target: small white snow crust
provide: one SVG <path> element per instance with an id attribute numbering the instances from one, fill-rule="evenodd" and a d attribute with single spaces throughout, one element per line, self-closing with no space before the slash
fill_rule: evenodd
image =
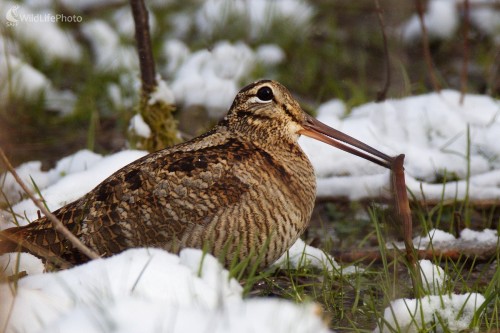
<path id="1" fill-rule="evenodd" d="M 424 331 L 433 327 L 433 331 L 442 332 L 450 331 L 455 332 L 468 329 L 476 311 L 483 303 L 485 299 L 483 295 L 476 293 L 455 294 L 446 292 L 445 282 L 449 279 L 442 268 L 433 264 L 428 260 L 419 260 L 420 271 L 420 275 L 426 295 L 419 299 L 398 299 L 391 302 L 384 312 L 384 321 L 379 323 L 379 325 L 373 332 L 395 332 L 393 331 L 413 333 Z M 444 328 L 441 323 L 446 324 Z"/>
<path id="2" fill-rule="evenodd" d="M 304 266 L 311 266 L 321 268 L 327 268 L 328 270 L 339 269 L 339 266 L 334 259 L 334 258 L 317 248 L 312 247 L 306 244 L 299 238 L 290 248 L 290 249 L 281 256 L 273 265 L 282 268 L 296 268 Z"/>
<path id="3" fill-rule="evenodd" d="M 437 250 L 437 249 L 456 248 L 459 243 L 462 247 L 466 245 L 469 247 L 485 248 L 498 246 L 500 242 L 499 236 L 497 230 L 489 229 L 485 229 L 480 231 L 464 228 L 460 233 L 459 237 L 457 238 L 453 235 L 447 232 L 437 229 L 431 229 L 427 235 L 415 237 L 413 240 L 414 246 L 419 249 L 427 249 L 431 248 Z M 398 247 L 403 245 L 398 243 Z"/>
<path id="4" fill-rule="evenodd" d="M 433 295 L 437 295 L 442 294 L 445 290 L 445 284 L 447 276 L 442 268 L 433 264 L 430 260 L 419 260 L 420 278 L 424 289 L 427 293 Z"/>
<path id="5" fill-rule="evenodd" d="M 377 328 L 374 332 L 392 332 L 396 331 L 400 332 L 415 333 L 420 332 L 426 328 L 429 329 L 433 323 L 437 326 L 434 330 L 436 332 L 447 332 L 448 330 L 452 332 L 457 332 L 468 329 L 475 312 L 485 300 L 483 295 L 475 293 L 465 293 L 467 294 L 431 295 L 425 296 L 421 299 L 400 299 L 393 301 L 389 307 L 385 309 L 384 316 L 385 324 L 382 330 Z M 446 329 L 441 326 L 440 320 L 447 324 Z"/>
<path id="6" fill-rule="evenodd" d="M 145 138 L 149 138 L 151 134 L 151 130 L 149 126 L 144 120 L 141 115 L 142 114 L 136 114 L 130 119 L 129 126 L 129 131 L 138 135 Z"/>

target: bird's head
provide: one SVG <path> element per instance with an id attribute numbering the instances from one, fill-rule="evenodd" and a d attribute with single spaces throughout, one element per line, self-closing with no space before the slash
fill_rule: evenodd
<path id="1" fill-rule="evenodd" d="M 239 91 L 224 121 L 229 129 L 248 136 L 252 140 L 257 141 L 261 144 L 269 146 L 278 145 L 283 141 L 296 144 L 301 134 L 326 143 L 390 169 L 393 158 L 380 152 L 364 143 L 326 125 L 317 120 L 303 111 L 299 104 L 285 87 L 276 81 L 268 80 L 261 80 L 248 85 Z"/>

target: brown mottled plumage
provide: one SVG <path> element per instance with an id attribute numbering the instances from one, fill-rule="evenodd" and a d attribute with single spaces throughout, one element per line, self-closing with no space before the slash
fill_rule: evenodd
<path id="1" fill-rule="evenodd" d="M 83 243 L 102 256 L 109 256 L 134 247 L 157 247 L 176 252 L 185 247 L 206 248 L 217 256 L 225 256 L 225 265 L 233 259 L 242 260 L 264 249 L 261 266 L 269 265 L 282 255 L 302 233 L 309 222 L 314 204 L 316 187 L 314 171 L 308 159 L 297 143 L 300 134 L 304 134 L 357 154 L 387 167 L 388 157 L 357 141 L 320 123 L 303 112 L 286 88 L 274 81 L 264 80 L 248 85 L 238 93 L 226 117 L 211 131 L 190 141 L 148 155 L 120 169 L 80 199 L 53 212 Z M 3 233 L 11 239 L 0 241 L 0 252 L 15 251 L 18 243 L 32 243 L 47 249 L 52 254 L 76 265 L 89 260 L 53 229 L 51 222 L 44 216 L 26 226 L 8 229 Z M 382 159 L 377 160 L 334 141 L 331 136 L 378 156 Z"/>

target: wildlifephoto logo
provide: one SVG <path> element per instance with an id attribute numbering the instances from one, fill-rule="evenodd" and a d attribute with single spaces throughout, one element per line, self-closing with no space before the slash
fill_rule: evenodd
<path id="1" fill-rule="evenodd" d="M 79 23 L 83 21 L 82 16 L 78 15 L 74 15 L 54 14 L 50 13 L 38 14 L 28 13 L 30 14 L 19 13 L 20 7 L 19 5 L 15 5 L 8 9 L 5 15 L 6 21 L 7 26 L 13 27 L 19 25 L 17 24 L 25 22 L 28 23 L 43 23 L 47 22 L 60 23 L 70 23 L 75 22 Z"/>
<path id="2" fill-rule="evenodd" d="M 19 6 L 15 5 L 16 6 L 13 6 L 7 11 L 6 16 L 7 22 L 8 20 L 7 25 L 11 26 L 15 26 L 20 20 L 20 18 L 18 12 Z"/>

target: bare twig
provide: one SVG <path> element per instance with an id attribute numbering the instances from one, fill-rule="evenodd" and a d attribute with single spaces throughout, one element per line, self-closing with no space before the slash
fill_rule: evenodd
<path id="1" fill-rule="evenodd" d="M 463 220 L 462 214 L 460 212 L 455 211 L 453 214 L 452 224 L 454 228 L 454 236 L 458 238 L 459 237 L 464 225 Z"/>
<path id="2" fill-rule="evenodd" d="M 387 95 L 391 82 L 390 60 L 389 53 L 388 44 L 383 16 L 382 10 L 379 3 L 379 0 L 374 0 L 378 19 L 381 29 L 383 40 L 386 71 L 386 77 L 384 85 L 381 91 L 378 91 L 376 101 L 378 102 L 386 100 Z"/>
<path id="3" fill-rule="evenodd" d="M 407 193 L 403 164 L 405 155 L 401 154 L 395 158 L 392 167 L 392 180 L 395 197 L 397 213 L 401 220 L 403 233 L 403 238 L 405 245 L 409 262 L 414 264 L 415 260 L 413 251 L 414 249 L 412 239 L 413 238 L 412 231 L 412 220 Z"/>
<path id="4" fill-rule="evenodd" d="M 424 10 L 422 0 L 416 0 L 416 6 L 422 32 L 422 45 L 424 56 L 425 61 L 428 68 L 430 78 L 433 88 L 436 92 L 440 92 L 441 88 L 439 83 L 436 77 L 435 72 L 432 61 L 430 50 L 428 37 L 427 30 L 424 19 Z"/>
<path id="5" fill-rule="evenodd" d="M 413 244 L 412 225 L 412 219 L 411 214 L 405 181 L 404 168 L 403 166 L 405 154 L 402 154 L 393 159 L 391 170 L 392 185 L 396 207 L 396 211 L 402 225 L 403 239 L 406 251 L 406 258 L 410 270 L 415 297 L 419 297 L 420 293 L 419 268 Z"/>
<path id="6" fill-rule="evenodd" d="M 436 248 L 421 250 L 416 250 L 416 256 L 420 260 L 424 259 L 433 260 L 437 258 L 441 260 L 447 259 L 455 261 L 470 259 L 474 259 L 474 263 L 480 263 L 489 262 L 495 259 L 497 252 L 496 244 L 490 247 L 484 247 L 480 253 L 475 247 L 475 249 L 471 248 L 469 249 L 460 247 L 445 249 L 436 249 Z M 363 262 L 367 263 L 374 262 L 382 262 L 382 256 L 379 248 L 370 248 L 370 249 L 339 251 L 335 251 L 331 254 L 335 257 L 335 259 L 342 263 Z M 391 251 L 387 251 L 386 255 L 389 260 L 396 259 L 397 255 Z"/>
<path id="7" fill-rule="evenodd" d="M 494 58 L 489 70 L 488 71 L 488 86 L 486 94 L 491 95 L 493 95 L 496 91 L 500 90 L 500 81 L 499 77 L 500 73 L 500 46 L 497 46 Z"/>
<path id="8" fill-rule="evenodd" d="M 153 92 L 156 86 L 155 69 L 155 65 L 151 45 L 149 29 L 148 12 L 143 0 L 130 0 L 131 7 L 135 24 L 135 33 L 139 57 L 142 86 L 142 92 L 143 96 L 149 96 L 150 93 Z"/>
<path id="9" fill-rule="evenodd" d="M 33 202 L 48 219 L 52 222 L 54 229 L 71 242 L 72 245 L 82 253 L 91 259 L 96 259 L 101 257 L 95 252 L 82 243 L 75 235 L 64 226 L 62 222 L 43 205 L 40 199 L 36 198 L 34 195 L 24 182 L 19 176 L 13 167 L 1 148 L 0 149 L 0 156 L 8 170 L 13 176 L 16 181 Z"/>
<path id="10" fill-rule="evenodd" d="M 139 112 L 145 122 L 151 130 L 151 134 L 146 138 L 137 134 L 133 129 L 131 132 L 130 142 L 133 147 L 147 150 L 151 152 L 159 150 L 179 142 L 177 127 L 177 122 L 174 116 L 175 106 L 163 100 L 151 99 L 152 93 L 157 89 L 158 83 L 156 79 L 155 64 L 152 50 L 149 27 L 148 17 L 148 12 L 143 0 L 130 0 L 130 4 L 134 18 L 135 28 L 135 36 L 140 65 L 141 77 L 141 94 L 139 104 Z"/>
<path id="11" fill-rule="evenodd" d="M 470 22 L 470 7 L 469 0 L 464 0 L 464 13 L 463 36 L 463 58 L 461 76 L 461 89 L 460 104 L 462 105 L 464 101 L 465 95 L 467 91 L 468 75 L 469 46 L 469 38 L 468 38 Z"/>
<path id="12" fill-rule="evenodd" d="M 412 200 L 413 203 L 422 207 L 434 207 L 440 205 L 444 207 L 450 206 L 454 206 L 461 201 L 457 199 L 450 199 L 446 200 L 438 199 L 433 200 L 431 199 L 426 199 L 425 201 L 421 200 Z M 500 202 L 496 199 L 484 199 L 480 200 L 473 200 L 469 201 L 470 206 L 481 209 L 500 207 Z M 358 202 L 364 206 L 369 206 L 376 202 L 382 204 L 388 204 L 392 203 L 392 199 L 385 197 L 367 197 L 369 198 L 360 199 Z M 327 196 L 317 198 L 316 203 L 326 203 L 328 202 L 333 203 L 346 204 L 350 202 L 349 198 L 345 197 L 332 197 L 334 196 L 326 197 Z"/>

